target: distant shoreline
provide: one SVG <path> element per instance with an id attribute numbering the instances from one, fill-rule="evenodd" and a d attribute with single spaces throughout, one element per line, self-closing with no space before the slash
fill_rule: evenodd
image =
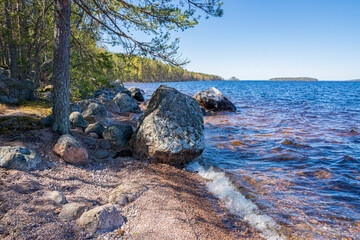
<path id="1" fill-rule="evenodd" d="M 272 78 L 268 80 L 271 81 L 319 81 L 319 80 L 315 78 L 305 77 L 285 77 L 281 78 L 282 77 L 278 78 Z"/>

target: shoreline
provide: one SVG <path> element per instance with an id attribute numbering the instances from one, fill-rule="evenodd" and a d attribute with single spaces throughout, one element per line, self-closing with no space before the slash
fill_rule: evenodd
<path id="1" fill-rule="evenodd" d="M 0 146 L 13 145 L 28 147 L 36 151 L 45 161 L 44 170 L 24 171 L 0 169 L 0 236 L 4 239 L 48 238 L 55 239 L 195 239 L 261 239 L 260 233 L 239 218 L 231 213 L 222 202 L 209 192 L 206 186 L 207 180 L 195 173 L 164 164 L 152 163 L 135 159 L 131 157 L 124 157 L 110 158 L 104 161 L 97 160 L 94 156 L 99 140 L 95 140 L 97 144 L 88 144 L 86 140 L 87 136 L 83 132 L 72 129 L 72 134 L 85 145 L 89 151 L 90 163 L 84 166 L 69 165 L 52 152 L 52 148 L 58 136 L 52 133 L 48 127 L 43 129 L 29 131 L 24 137 L 22 133 L 12 135 L 4 134 L 0 136 Z M 148 189 L 139 198 L 123 207 L 116 205 L 122 216 L 126 218 L 125 224 L 120 228 L 106 233 L 95 235 L 90 235 L 74 221 L 64 222 L 58 216 L 62 206 L 45 197 L 45 193 L 49 191 L 61 191 L 69 202 L 86 202 L 87 210 L 108 203 L 109 192 L 121 184 L 135 183 L 144 184 Z M 115 116 L 114 121 L 130 121 L 130 116 Z"/>

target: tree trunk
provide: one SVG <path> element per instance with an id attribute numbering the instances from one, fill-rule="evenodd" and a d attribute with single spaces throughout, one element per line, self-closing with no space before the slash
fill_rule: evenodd
<path id="1" fill-rule="evenodd" d="M 70 133 L 69 108 L 70 101 L 69 96 L 70 81 L 69 76 L 70 64 L 69 66 L 70 43 L 70 20 L 71 0 L 55 0 L 55 23 L 54 34 L 55 38 L 54 51 L 53 88 L 53 108 L 54 120 L 53 131 L 57 132 L 61 134 L 66 134 Z"/>
<path id="2" fill-rule="evenodd" d="M 9 33 L 8 40 L 9 38 L 9 43 L 10 63 L 10 76 L 14 78 L 18 77 L 17 76 L 17 52 L 16 47 L 14 43 L 13 35 L 12 30 L 12 25 L 11 21 L 10 12 L 9 13 L 10 8 L 9 1 L 7 0 L 5 2 L 5 9 L 6 25 Z"/>

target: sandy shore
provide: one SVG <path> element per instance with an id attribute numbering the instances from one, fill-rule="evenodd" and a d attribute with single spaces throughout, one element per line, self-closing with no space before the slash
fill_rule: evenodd
<path id="1" fill-rule="evenodd" d="M 87 141 L 88 137 L 81 131 L 73 130 L 73 134 L 87 147 L 91 162 L 85 166 L 76 166 L 67 164 L 52 152 L 52 148 L 58 137 L 47 128 L 21 133 L 0 136 L 0 146 L 24 146 L 35 150 L 44 160 L 44 170 L 29 171 L 7 170 L 0 167 L 0 239 L 7 239 L 261 239 L 256 231 L 227 211 L 223 204 L 206 190 L 206 181 L 197 174 L 163 164 L 159 164 L 136 160 L 130 157 L 119 157 L 113 158 L 116 152 L 112 152 L 108 159 L 100 161 L 93 157 L 94 152 L 98 149 L 100 140 Z M 139 198 L 123 207 L 117 207 L 126 220 L 122 227 L 111 232 L 95 235 L 90 235 L 74 221 L 64 222 L 58 217 L 61 206 L 45 197 L 45 192 L 57 190 L 64 194 L 68 202 L 85 202 L 88 209 L 108 203 L 109 192 L 121 184 L 128 184 L 133 182 L 146 185 L 148 189 Z M 126 117 L 118 120 L 125 121 Z"/>

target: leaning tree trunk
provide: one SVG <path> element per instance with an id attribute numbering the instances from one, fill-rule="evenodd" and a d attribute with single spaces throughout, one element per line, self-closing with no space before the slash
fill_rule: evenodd
<path id="1" fill-rule="evenodd" d="M 70 66 L 69 65 L 70 43 L 70 20 L 71 0 L 55 0 L 55 25 L 54 34 L 55 38 L 54 53 L 53 85 L 53 108 L 54 120 L 53 131 L 57 132 L 61 134 L 66 134 L 70 133 L 69 110 L 69 106 L 70 102 L 69 95 L 70 82 L 69 75 Z"/>

